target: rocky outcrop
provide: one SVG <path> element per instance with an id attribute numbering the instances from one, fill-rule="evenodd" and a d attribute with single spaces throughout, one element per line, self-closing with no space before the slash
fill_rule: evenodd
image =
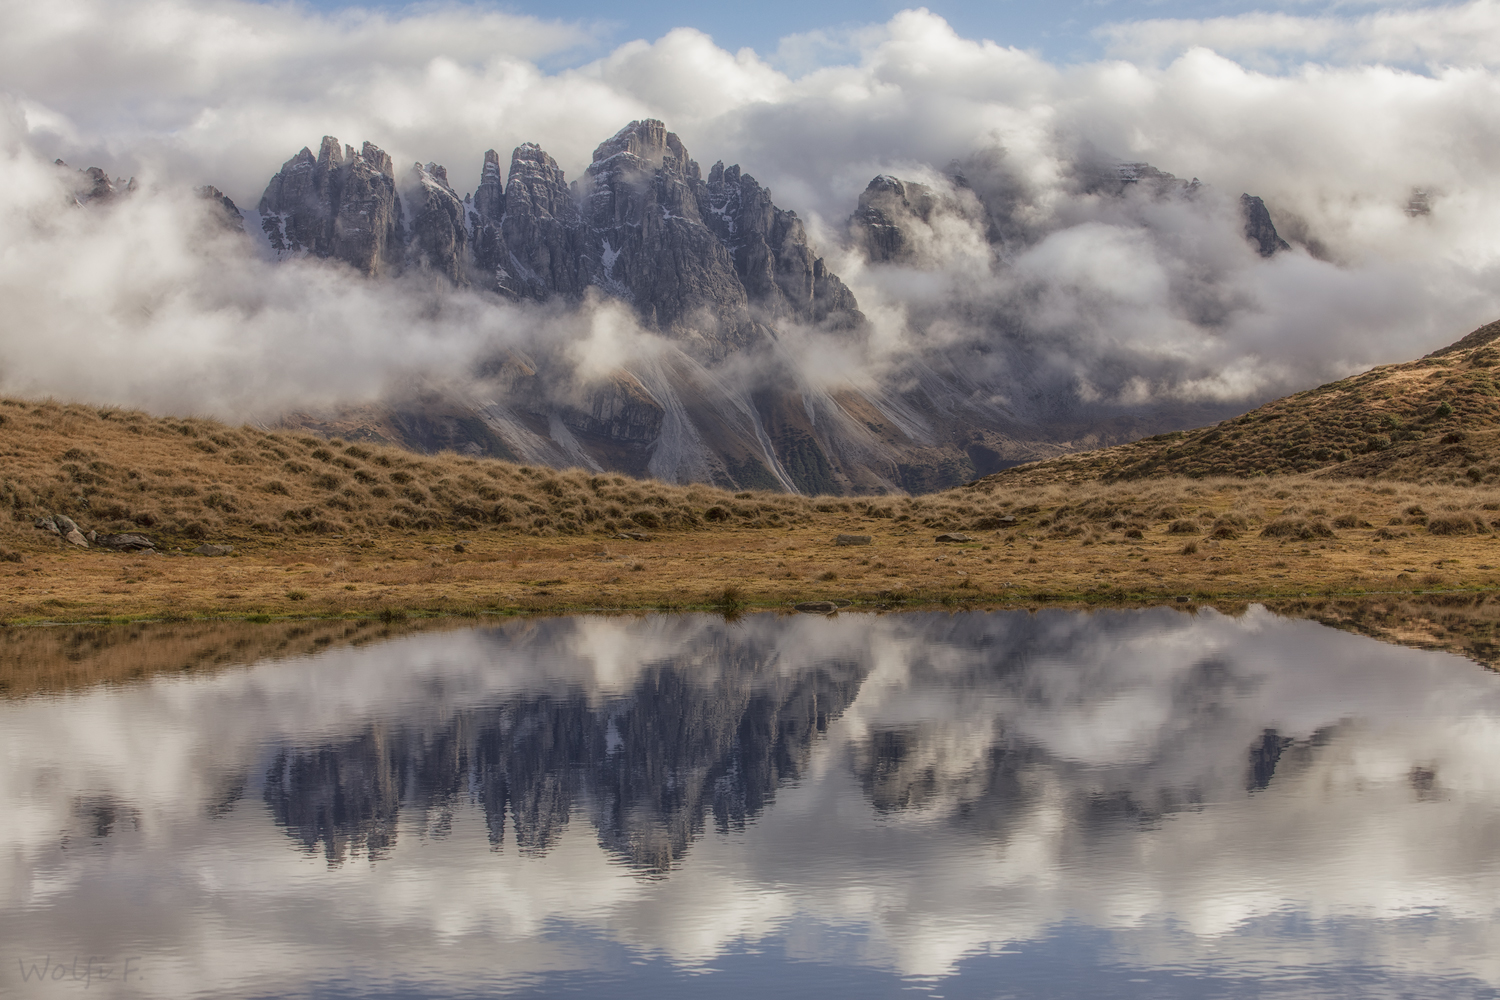
<path id="1" fill-rule="evenodd" d="M 863 319 L 853 294 L 811 249 L 803 225 L 795 212 L 781 210 L 772 203 L 770 193 L 737 166 L 725 167 L 722 161 L 715 164 L 699 191 L 700 213 L 731 253 L 737 273 L 751 301 L 774 317 L 846 327 L 857 325 Z"/>
<path id="2" fill-rule="evenodd" d="M 636 379 L 621 372 L 607 380 L 601 388 L 591 394 L 587 408 L 568 414 L 570 427 L 576 432 L 603 439 L 647 446 L 660 436 L 664 415 L 663 409 Z"/>
<path id="3" fill-rule="evenodd" d="M 241 233 L 245 231 L 243 215 L 233 201 L 215 186 L 204 186 L 197 190 L 198 196 L 210 205 L 210 219 L 224 229 Z"/>
<path id="4" fill-rule="evenodd" d="M 537 145 L 526 142 L 514 150 L 502 185 L 500 156 L 486 151 L 479 186 L 461 199 L 440 164 L 415 165 L 396 191 L 388 155 L 367 142 L 360 153 L 326 136 L 317 156 L 304 147 L 271 181 L 260 204 L 261 224 L 273 252 L 339 259 L 372 277 L 402 267 L 515 298 L 579 300 L 590 287 L 633 303 L 644 324 L 685 340 L 703 357 L 716 358 L 765 336 L 767 323 L 796 322 L 851 327 L 863 321 L 853 294 L 813 251 L 799 217 L 772 204 L 770 193 L 737 167 L 716 166 L 707 182 L 677 136 L 658 120 L 634 121 L 597 148 L 584 178 L 570 187 L 557 162 Z"/>
<path id="5" fill-rule="evenodd" d="M 119 551 L 132 552 L 155 551 L 154 542 L 145 536 L 135 534 L 126 533 L 98 535 L 94 542 L 103 547 Z"/>
<path id="6" fill-rule="evenodd" d="M 75 203 L 81 205 L 93 202 L 107 202 L 122 194 L 127 194 L 137 189 L 135 178 L 112 180 L 104 170 L 96 166 L 74 171 L 64 160 L 56 159 L 54 165 L 63 175 Z"/>
<path id="7" fill-rule="evenodd" d="M 556 294 L 576 299 L 589 283 L 581 266 L 581 224 L 578 207 L 555 160 L 533 143 L 524 143 L 513 151 L 503 204 L 504 214 L 500 224 L 508 269 L 502 266 L 496 288 L 514 291 L 542 300 Z"/>
<path id="8" fill-rule="evenodd" d="M 515 291 L 510 280 L 510 263 L 502 232 L 502 222 L 505 215 L 505 181 L 498 152 L 492 149 L 485 152 L 480 182 L 476 190 L 466 201 L 474 281 L 481 286 L 514 295 Z"/>
<path id="9" fill-rule="evenodd" d="M 154 551 L 154 542 L 145 536 L 133 534 L 101 534 L 92 530 L 85 533 L 77 523 L 65 515 L 53 514 L 37 519 L 34 523 L 35 527 L 80 548 L 89 548 L 91 544 L 114 550 L 131 552 Z"/>
<path id="10" fill-rule="evenodd" d="M 937 202 L 927 186 L 885 175 L 874 177 L 860 197 L 856 210 L 850 220 L 849 226 L 853 239 L 872 263 L 900 262 L 911 259 L 912 249 L 908 225 L 913 218 L 927 223 Z"/>
<path id="11" fill-rule="evenodd" d="M 597 266 L 597 284 L 631 301 L 646 325 L 676 334 L 702 333 L 712 356 L 748 343 L 757 333 L 749 312 L 749 299 L 726 246 L 705 223 L 699 211 L 698 190 L 703 185 L 697 163 L 692 161 L 675 134 L 666 131 L 659 121 L 634 122 L 597 148 L 580 187 L 590 265 Z"/>
<path id="12" fill-rule="evenodd" d="M 1278 233 L 1263 200 L 1259 197 L 1246 194 L 1241 195 L 1240 202 L 1244 225 L 1244 235 L 1262 257 L 1270 257 L 1279 252 L 1290 250 L 1290 246 Z"/>
<path id="13" fill-rule="evenodd" d="M 367 141 L 359 152 L 326 135 L 316 158 L 306 146 L 284 165 L 267 187 L 259 205 L 262 227 L 272 248 L 280 254 L 304 254 L 343 261 L 369 277 L 396 271 L 403 259 L 402 211 L 389 155 Z"/>
<path id="14" fill-rule="evenodd" d="M 456 286 L 464 287 L 469 284 L 468 228 L 466 224 L 467 207 L 449 185 L 446 169 L 434 163 L 414 164 L 409 174 L 404 197 L 410 208 L 411 217 L 406 258 L 409 267 L 443 277 Z"/>

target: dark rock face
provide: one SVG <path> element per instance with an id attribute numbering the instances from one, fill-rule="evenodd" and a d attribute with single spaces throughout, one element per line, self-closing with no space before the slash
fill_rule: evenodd
<path id="1" fill-rule="evenodd" d="M 373 278 L 400 270 L 516 300 L 576 302 L 598 293 L 630 304 L 643 326 L 674 342 L 661 352 L 579 386 L 574 364 L 547 343 L 486 360 L 465 399 L 389 398 L 378 407 L 300 418 L 296 423 L 326 433 L 559 466 L 574 466 L 729 487 L 837 494 L 937 489 L 965 482 L 998 462 L 1049 457 L 1065 446 L 1034 447 L 1039 436 L 976 378 L 974 356 L 956 356 L 898 374 L 883 389 L 812 388 L 774 341 L 791 327 L 816 327 L 842 338 L 865 323 L 853 293 L 815 252 L 799 216 L 774 204 L 771 192 L 737 166 L 717 163 L 704 175 L 679 138 L 657 120 L 634 121 L 599 146 L 583 176 L 570 185 L 555 160 L 534 143 L 515 148 L 503 181 L 501 155 L 486 151 L 477 190 L 461 198 L 437 163 L 414 167 L 395 185 L 387 156 L 367 144 L 359 155 L 329 137 L 316 157 L 304 149 L 273 179 L 261 204 L 261 225 L 275 250 L 343 260 Z M 895 262 L 927 251 L 902 231 L 946 212 L 994 222 L 997 202 L 961 186 L 943 195 L 893 178 L 876 178 L 854 219 L 872 259 Z M 1117 194 L 1142 181 L 1192 187 L 1139 169 L 1127 179 L 1112 171 L 1103 179 Z M 1065 442 L 1078 435 L 1072 426 L 1045 435 Z M 1093 431 L 1084 445 L 1113 443 Z M 754 358 L 743 366 L 722 363 L 745 354 Z"/>
<path id="2" fill-rule="evenodd" d="M 598 438 L 646 447 L 660 436 L 664 415 L 662 408 L 636 380 L 622 374 L 609 380 L 602 388 L 591 394 L 588 410 L 572 414 L 569 424 L 576 432 Z"/>
<path id="3" fill-rule="evenodd" d="M 411 221 L 407 251 L 407 266 L 442 276 L 454 285 L 462 287 L 469 285 L 469 256 L 467 252 L 466 206 L 449 185 L 445 168 L 429 162 L 425 167 L 414 163 L 404 197 L 411 206 Z"/>
<path id="4" fill-rule="evenodd" d="M 554 159 L 532 142 L 516 147 L 503 185 L 499 154 L 487 150 L 478 189 L 461 199 L 438 164 L 415 165 L 397 193 L 388 156 L 367 142 L 360 153 L 326 136 L 316 157 L 305 147 L 272 179 L 260 204 L 263 229 L 273 250 L 343 260 L 370 277 L 404 267 L 441 276 L 456 286 L 473 286 L 514 298 L 579 300 L 590 286 L 633 303 L 645 324 L 694 344 L 699 355 L 714 359 L 765 336 L 765 322 L 791 321 L 851 327 L 863 321 L 853 294 L 812 250 L 797 214 L 775 207 L 767 190 L 737 168 L 717 165 L 706 183 L 678 137 L 657 120 L 633 122 L 597 148 L 583 181 L 570 186 Z"/>
<path id="5" fill-rule="evenodd" d="M 509 276 L 509 253 L 504 243 L 501 226 L 505 213 L 505 184 L 498 153 L 492 149 L 485 153 L 480 183 L 473 195 L 466 200 L 474 281 L 482 287 L 514 293 L 503 279 Z"/>
<path id="6" fill-rule="evenodd" d="M 772 203 L 770 192 L 736 166 L 726 168 L 720 160 L 710 171 L 707 183 L 702 185 L 698 196 L 701 216 L 733 255 L 734 266 L 750 300 L 776 317 L 846 327 L 855 326 L 863 320 L 853 294 L 810 248 L 804 228 L 795 212 L 781 210 Z"/>
<path id="7" fill-rule="evenodd" d="M 1259 197 L 1242 193 L 1240 201 L 1244 224 L 1244 235 L 1256 248 L 1261 257 L 1270 257 L 1278 252 L 1292 249 L 1290 245 L 1279 236 L 1263 200 Z"/>
<path id="8" fill-rule="evenodd" d="M 325 135 L 317 158 L 305 146 L 270 182 L 259 204 L 263 228 L 272 247 L 279 252 L 306 252 L 319 257 L 342 260 L 369 277 L 391 272 L 400 267 L 402 252 L 402 215 L 390 157 L 368 141 L 357 154 L 351 146 L 341 147 L 336 138 Z"/>
<path id="9" fill-rule="evenodd" d="M 526 143 L 514 149 L 504 199 L 504 213 L 500 227 L 509 267 L 502 266 L 497 272 L 497 289 L 544 299 L 555 294 L 578 298 L 589 283 L 580 268 L 581 227 L 578 207 L 555 160 L 534 144 Z"/>
<path id="10" fill-rule="evenodd" d="M 931 190 L 923 185 L 881 174 L 873 179 L 859 198 L 858 206 L 850 221 L 851 234 L 872 263 L 909 260 L 912 254 L 911 241 L 905 224 L 914 218 L 927 223 L 936 205 L 936 200 Z"/>
<path id="11" fill-rule="evenodd" d="M 501 172 L 499 154 L 492 149 L 485 152 L 480 184 L 472 196 L 472 207 L 479 217 L 487 222 L 499 223 L 505 215 L 505 180 Z"/>
<path id="12" fill-rule="evenodd" d="M 675 134 L 667 132 L 660 121 L 633 122 L 597 148 L 581 185 L 591 261 L 597 260 L 599 282 L 629 298 L 647 323 L 672 332 L 691 325 L 714 327 L 720 341 L 742 345 L 755 334 L 748 315 L 748 298 L 725 244 L 703 223 L 696 191 L 703 186 L 697 163 L 691 160 Z"/>

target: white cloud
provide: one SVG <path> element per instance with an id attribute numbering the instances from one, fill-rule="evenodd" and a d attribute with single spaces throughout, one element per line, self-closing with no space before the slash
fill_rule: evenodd
<path id="1" fill-rule="evenodd" d="M 1462 65 L 1494 68 L 1500 61 L 1500 4 L 1492 0 L 1473 0 L 1467 3 L 1381 10 L 1359 16 L 1299 16 L 1278 12 L 1258 12 L 1208 19 L 1155 19 L 1102 26 L 1095 33 L 1107 42 L 1111 53 L 1129 59 L 1160 60 L 1196 48 L 1204 48 L 1269 67 L 1283 66 L 1307 58 L 1333 63 L 1381 63 L 1438 68 Z"/>
<path id="2" fill-rule="evenodd" d="M 1083 390 L 1126 403 L 1136 397 L 1247 401 L 1432 350 L 1500 314 L 1500 120 L 1500 73 L 1482 55 L 1500 20 L 1495 0 L 1438 9 L 1380 11 L 1348 20 L 1277 15 L 1189 22 L 1144 22 L 1112 29 L 1118 59 L 1059 67 L 1032 53 L 964 38 L 924 9 L 834 38 L 792 39 L 776 61 L 722 50 L 690 28 L 625 45 L 578 69 L 546 72 L 539 61 L 592 42 L 592 29 L 450 4 L 386 14 L 219 0 L 61 0 L 41 6 L 0 0 L 0 85 L 25 117 L 9 126 L 2 283 L 17 300 L 0 323 L 5 390 L 151 398 L 153 379 L 132 388 L 37 349 L 31 331 L 58 328 L 69 357 L 151 356 L 177 384 L 205 386 L 193 405 L 243 413 L 243 397 L 213 381 L 230 366 L 254 373 L 255 392 L 286 379 L 288 343 L 336 373 L 339 358 L 409 356 L 456 370 L 493 334 L 542 321 L 456 295 L 435 324 L 393 290 L 339 282 L 314 268 L 254 268 L 220 240 L 207 257 L 183 234 L 185 202 L 165 193 L 174 185 L 215 183 L 248 209 L 283 160 L 325 134 L 383 145 L 398 163 L 438 160 L 462 191 L 476 183 L 482 151 L 537 140 L 576 178 L 596 145 L 633 117 L 663 117 L 702 162 L 738 162 L 802 217 L 881 324 L 868 363 L 900 366 L 940 343 L 1006 341 L 995 356 L 1005 372 L 1051 373 L 1029 387 L 998 380 L 991 390 L 1013 398 Z M 881 172 L 936 182 L 955 158 L 1006 190 L 1014 238 L 990 257 L 982 220 L 946 218 L 933 224 L 922 268 L 867 268 L 840 246 L 843 222 L 868 179 Z M 145 178 L 158 194 L 89 222 L 43 206 L 39 167 L 54 156 Z M 1079 164 L 1113 158 L 1144 161 L 1206 185 L 1194 202 L 1111 201 L 1080 185 Z M 1283 233 L 1316 249 L 1261 261 L 1234 234 L 1239 192 L 1263 195 Z M 848 62 L 793 75 L 785 70 L 808 45 L 842 47 Z M 335 388 L 362 399 L 379 390 L 388 369 L 358 364 Z M 1413 218 L 1404 210 L 1414 191 L 1428 192 L 1431 214 Z"/>
<path id="3" fill-rule="evenodd" d="M 965 957 L 1025 948 L 1073 925 L 1098 929 L 1107 959 L 1130 968 L 1199 971 L 1380 967 L 1419 977 L 1466 975 L 1497 983 L 1494 850 L 1500 706 L 1491 674 L 1452 655 L 1411 650 L 1253 609 L 1239 619 L 1158 609 L 1146 612 L 797 617 L 756 614 L 730 625 L 708 615 L 558 619 L 425 635 L 311 658 L 0 704 L 0 898 L 31 904 L 0 912 L 6 943 L 25 954 L 63 941 L 96 954 L 142 954 L 160 996 L 291 988 L 310 974 L 349 978 L 393 969 L 441 988 L 482 972 L 492 981 L 593 965 L 601 939 L 690 970 L 751 948 L 914 976 L 950 976 Z M 697 836 L 664 878 L 638 878 L 612 854 L 580 795 L 559 843 L 543 857 L 491 849 L 480 804 L 467 787 L 451 802 L 452 832 L 432 834 L 410 777 L 386 860 L 355 859 L 334 870 L 303 854 L 259 798 L 269 759 L 281 748 L 333 754 L 360 774 L 359 739 L 377 730 L 394 774 L 459 732 L 458 750 L 499 731 L 526 771 L 554 749 L 547 727 L 527 727 L 516 707 L 545 703 L 563 719 L 581 701 L 600 719 L 634 711 L 653 721 L 654 671 L 677 670 L 669 711 L 696 704 L 722 712 L 785 681 L 832 668 L 849 683 L 853 700 L 810 745 L 805 768 L 740 832 Z M 77 805 L 98 796 L 140 819 L 87 846 Z M 1265 788 L 1247 791 L 1248 752 L 1269 730 L 1290 741 Z M 650 773 L 703 780 L 706 741 Z M 871 737 L 900 733 L 902 752 L 874 760 Z M 355 914 L 360 934 L 322 948 Z M 650 834 L 652 808 L 644 805 L 630 832 Z M 226 813 L 224 791 L 247 789 Z"/>

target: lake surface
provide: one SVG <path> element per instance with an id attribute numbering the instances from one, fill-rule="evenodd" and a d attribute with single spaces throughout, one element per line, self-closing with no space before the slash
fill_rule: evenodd
<path id="1" fill-rule="evenodd" d="M 607 995 L 614 997 L 1497 997 L 1500 972 L 1500 677 L 1454 655 L 1406 649 L 1253 608 L 1241 618 L 1176 610 L 807 616 L 560 617 L 413 635 L 264 662 L 0 700 L 0 993 L 7 996 L 424 997 Z"/>

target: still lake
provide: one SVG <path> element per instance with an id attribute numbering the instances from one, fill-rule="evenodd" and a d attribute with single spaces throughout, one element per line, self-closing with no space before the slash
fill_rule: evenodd
<path id="1" fill-rule="evenodd" d="M 419 633 L 245 664 L 0 699 L 0 995 L 22 997 L 427 997 L 601 995 L 616 997 L 1500 997 L 1500 676 L 1455 655 L 1404 648 L 1253 608 L 1237 619 L 1206 610 L 715 617 L 708 615 L 543 618 Z"/>

